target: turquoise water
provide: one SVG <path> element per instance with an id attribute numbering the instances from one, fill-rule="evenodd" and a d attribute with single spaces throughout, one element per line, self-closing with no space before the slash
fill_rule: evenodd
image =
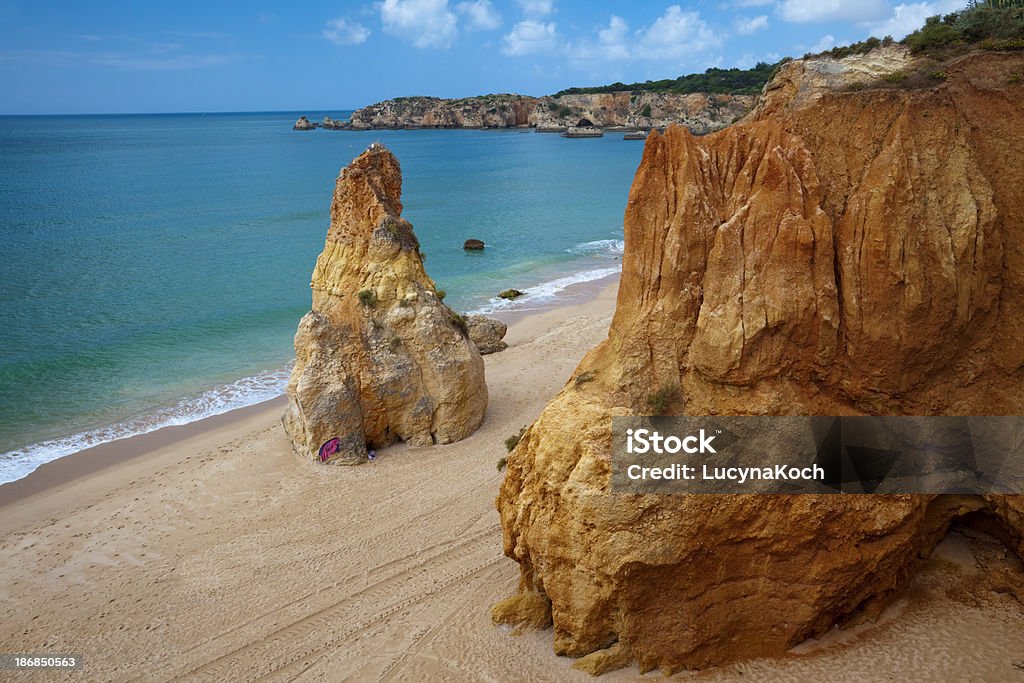
<path id="1" fill-rule="evenodd" d="M 45 117 L 0 117 L 0 325 L 0 482 L 22 477 L 42 462 L 97 444 L 171 424 L 180 424 L 279 395 L 283 391 L 296 323 L 310 306 L 309 276 L 326 234 L 330 198 L 337 172 L 374 140 L 396 152 L 403 169 L 405 215 L 412 223 L 427 255 L 426 268 L 458 311 L 500 309 L 493 295 L 509 286 L 527 290 L 526 307 L 554 298 L 569 283 L 605 276 L 618 268 L 625 201 L 643 146 L 614 135 L 594 140 L 574 140 L 528 131 L 291 131 L 297 113 L 248 114 Z M 470 236 L 487 242 L 484 253 L 465 253 L 460 246 Z M 324 113 L 303 112 L 318 120 Z"/>

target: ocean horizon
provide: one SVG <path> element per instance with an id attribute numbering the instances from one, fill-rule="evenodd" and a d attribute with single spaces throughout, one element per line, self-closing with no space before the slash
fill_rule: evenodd
<path id="1" fill-rule="evenodd" d="M 0 169 L 0 243 L 8 256 L 0 280 L 0 314 L 8 339 L 0 353 L 0 483 L 20 479 L 44 463 L 100 444 L 198 420 L 280 396 L 287 381 L 296 322 L 310 307 L 309 277 L 326 234 L 333 184 L 341 168 L 374 141 L 388 146 L 402 163 L 404 215 L 411 221 L 427 256 L 425 267 L 456 311 L 486 313 L 551 305 L 571 286 L 613 275 L 621 269 L 623 211 L 643 145 L 612 134 L 601 139 L 571 140 L 530 130 L 292 131 L 298 115 L 348 117 L 349 111 L 308 111 L 141 114 L 10 115 L 0 116 L 0 147 L 6 160 Z M 528 293 L 514 303 L 496 298 L 497 293 L 512 286 Z M 482 253 L 464 252 L 462 242 L 473 237 L 488 244 Z"/>

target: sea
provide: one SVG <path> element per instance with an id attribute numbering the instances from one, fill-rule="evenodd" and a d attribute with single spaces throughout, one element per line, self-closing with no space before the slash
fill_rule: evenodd
<path id="1" fill-rule="evenodd" d="M 626 198 L 644 146 L 614 133 L 598 139 L 569 139 L 530 130 L 292 131 L 297 116 L 345 118 L 350 112 L 306 112 L 0 117 L 0 483 L 21 479 L 41 464 L 99 444 L 193 421 L 281 396 L 287 383 L 296 325 L 311 305 L 310 275 L 325 238 L 334 183 L 340 170 L 374 141 L 395 152 L 403 170 L 403 204 L 426 255 L 426 268 L 455 310 L 486 313 L 514 307 L 535 308 L 558 302 L 573 284 L 604 278 L 620 271 Z M 513 303 L 495 297 L 510 286 L 528 293 Z M 470 237 L 486 242 L 484 252 L 465 252 L 461 246 Z"/>

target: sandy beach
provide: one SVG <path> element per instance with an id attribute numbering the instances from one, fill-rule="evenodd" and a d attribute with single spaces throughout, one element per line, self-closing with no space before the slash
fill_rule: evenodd
<path id="1" fill-rule="evenodd" d="M 615 281 L 593 298 L 573 305 L 516 317 L 506 338 L 511 348 L 485 358 L 490 401 L 484 426 L 465 442 L 427 448 L 392 447 L 361 467 L 321 467 L 293 456 L 280 424 L 283 402 L 277 400 L 189 427 L 165 430 L 50 463 L 22 481 L 0 487 L 0 652 L 81 653 L 86 661 L 81 672 L 3 673 L 3 680 L 169 681 L 590 680 L 571 668 L 572 660 L 553 655 L 551 631 L 519 634 L 491 625 L 489 607 L 516 590 L 518 567 L 503 556 L 495 499 L 502 476 L 495 465 L 505 454 L 504 439 L 533 420 L 568 378 L 586 351 L 605 338 L 615 303 Z M 949 536 L 906 592 L 879 620 L 800 645 L 785 659 L 749 662 L 716 671 L 679 675 L 700 680 L 902 680 L 1024 680 L 1024 598 L 1014 558 L 989 538 L 966 530 Z M 634 667 L 603 677 L 610 681 L 638 679 Z"/>

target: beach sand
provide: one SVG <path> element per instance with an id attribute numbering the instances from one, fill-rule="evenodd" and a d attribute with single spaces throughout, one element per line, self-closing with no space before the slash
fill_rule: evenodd
<path id="1" fill-rule="evenodd" d="M 0 652 L 84 654 L 84 672 L 0 673 L 0 680 L 277 681 L 405 680 L 502 681 L 591 680 L 552 653 L 552 631 L 517 633 L 491 625 L 489 607 L 517 590 L 518 566 L 503 556 L 495 500 L 502 477 L 495 464 L 505 453 L 504 440 L 534 419 L 565 382 L 586 351 L 605 338 L 614 306 L 615 284 L 606 282 L 600 294 L 585 302 L 516 318 L 507 337 L 511 348 L 486 358 L 490 402 L 484 427 L 464 442 L 427 448 L 392 447 L 361 467 L 322 467 L 294 456 L 280 426 L 282 399 L 186 427 L 158 432 L 50 463 L 23 481 L 0 487 Z M 700 680 L 1024 680 L 1024 628 L 1019 563 L 989 538 L 967 531 L 950 535 L 903 596 L 874 624 L 859 626 L 798 647 L 786 658 L 751 662 L 713 671 L 679 675 Z M 603 677 L 607 682 L 640 678 L 636 666 Z"/>

